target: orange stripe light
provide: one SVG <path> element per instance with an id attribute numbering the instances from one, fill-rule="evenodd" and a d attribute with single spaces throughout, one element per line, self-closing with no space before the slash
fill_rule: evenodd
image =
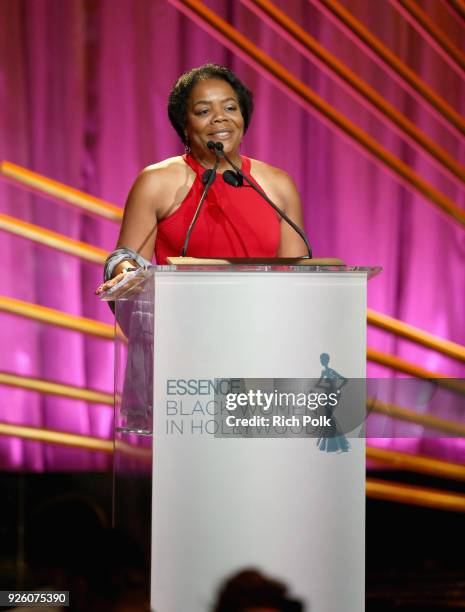
<path id="1" fill-rule="evenodd" d="M 401 136 L 412 141 L 413 146 L 417 145 L 418 150 L 427 154 L 438 162 L 439 167 L 465 184 L 465 168 L 451 155 L 420 130 L 414 122 L 400 112 L 375 90 L 320 44 L 316 39 L 311 36 L 285 13 L 268 0 L 241 0 L 248 6 L 269 18 L 279 31 L 289 34 L 294 42 L 304 53 L 308 52 L 311 56 L 329 69 L 331 74 L 349 86 L 349 90 L 359 96 L 384 119 L 399 129 Z"/>
<path id="2" fill-rule="evenodd" d="M 54 309 L 4 296 L 0 296 L 0 311 L 20 316 L 43 323 L 49 324 L 106 339 L 113 340 L 115 336 L 114 326 L 91 319 L 70 314 Z"/>
<path id="3" fill-rule="evenodd" d="M 415 455 L 387 449 L 371 446 L 367 446 L 366 451 L 366 455 L 367 459 L 396 470 L 404 470 L 431 475 L 436 477 L 456 480 L 465 481 L 465 465 L 433 458 L 421 455 Z"/>
<path id="4" fill-rule="evenodd" d="M 394 355 L 386 353 L 371 348 L 367 348 L 367 359 L 371 361 L 392 369 L 399 371 L 414 377 L 428 379 L 433 379 L 438 386 L 449 389 L 461 394 L 465 394 L 465 384 L 458 379 L 450 378 L 448 375 L 426 369 Z"/>
<path id="5" fill-rule="evenodd" d="M 414 172 L 410 166 L 384 148 L 372 137 L 350 121 L 343 115 L 312 90 L 295 77 L 279 63 L 274 60 L 248 39 L 198 0 L 168 0 L 174 5 L 209 31 L 213 31 L 216 37 L 229 47 L 256 67 L 265 71 L 282 88 L 307 109 L 312 108 L 331 125 L 341 131 L 382 164 L 393 172 L 398 178 L 432 203 L 465 228 L 465 212 L 450 199 L 427 182 Z"/>
<path id="6" fill-rule="evenodd" d="M 367 320 L 368 324 L 391 333 L 446 355 L 449 357 L 465 362 L 465 347 L 456 343 L 438 337 L 387 315 L 368 309 L 367 312 Z"/>
<path id="7" fill-rule="evenodd" d="M 109 454 L 113 454 L 115 450 L 129 456 L 151 462 L 152 452 L 150 448 L 138 447 L 124 441 L 115 439 L 115 441 L 106 439 L 60 431 L 6 423 L 0 423 L 0 435 L 45 443 L 84 449 L 90 451 L 103 452 Z"/>
<path id="8" fill-rule="evenodd" d="M 59 182 L 43 176 L 37 173 L 25 168 L 7 161 L 3 161 L 0 165 L 0 175 L 12 182 L 17 184 L 23 187 L 60 202 L 64 202 L 94 215 L 119 223 L 122 219 L 123 213 L 122 209 L 101 199 L 97 198 L 86 193 Z"/>
<path id="9" fill-rule="evenodd" d="M 54 395 L 93 403 L 104 404 L 112 407 L 114 403 L 114 398 L 113 394 L 56 382 L 42 379 L 24 376 L 2 371 L 0 371 L 0 384 L 37 392 L 49 395 Z"/>
<path id="10" fill-rule="evenodd" d="M 410 87 L 416 92 L 453 127 L 465 136 L 465 118 L 452 107 L 448 103 L 445 99 L 440 96 L 397 56 L 359 20 L 337 0 L 309 0 L 323 12 L 327 11 L 333 16 L 380 58 L 386 65 Z"/>
<path id="11" fill-rule="evenodd" d="M 465 0 L 448 0 L 449 2 L 452 6 L 463 19 L 465 20 Z"/>
<path id="12" fill-rule="evenodd" d="M 457 494 L 368 478 L 366 482 L 366 491 L 367 497 L 389 501 L 447 510 L 465 512 L 465 496 Z M 63 432 L 5 423 L 0 423 L 0 435 L 41 442 L 81 448 L 91 451 L 99 451 L 109 454 L 114 452 L 114 443 L 110 440 Z M 117 450 L 130 456 L 149 462 L 151 461 L 151 449 L 136 447 L 123 441 L 116 441 Z"/>
<path id="13" fill-rule="evenodd" d="M 93 263 L 103 264 L 107 256 L 107 252 L 102 249 L 90 245 L 86 243 L 69 238 L 63 235 L 27 222 L 19 220 L 4 214 L 0 214 L 0 230 L 7 231 L 21 237 L 58 250 L 65 253 L 77 256 Z"/>
<path id="14" fill-rule="evenodd" d="M 390 418 L 416 424 L 431 430 L 442 432 L 455 437 L 465 437 L 465 424 L 459 422 L 441 418 L 428 414 L 422 414 L 410 409 L 386 402 L 382 402 L 374 398 L 367 398 L 367 410 L 382 414 Z"/>
<path id="15" fill-rule="evenodd" d="M 418 3 L 412 0 L 391 0 L 391 2 L 400 12 L 409 17 L 412 24 L 419 26 L 436 45 L 443 51 L 442 56 L 451 65 L 458 69 L 463 77 L 465 74 L 465 56 L 457 46 L 449 40 L 447 36 L 421 7 Z"/>

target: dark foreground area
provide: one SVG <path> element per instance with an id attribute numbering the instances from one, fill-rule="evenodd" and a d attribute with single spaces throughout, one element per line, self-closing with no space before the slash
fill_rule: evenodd
<path id="1" fill-rule="evenodd" d="M 0 475 L 2 499 L 0 506 L 0 590 L 25 590 L 53 584 L 55 589 L 69 590 L 73 595 L 73 603 L 67 610 L 100 610 L 126 612 L 149 610 L 150 508 L 151 491 L 148 476 L 120 477 L 117 482 L 118 492 L 114 518 L 118 529 L 113 529 L 112 475 L 107 473 L 50 473 L 46 474 L 4 473 Z M 435 611 L 465 608 L 465 518 L 462 514 L 367 499 L 367 548 L 366 571 L 367 612 L 403 611 Z M 437 487 L 444 484 L 425 477 L 418 478 L 397 473 L 383 473 L 383 478 Z M 465 487 L 461 483 L 448 483 L 448 489 L 464 492 Z M 300 610 L 298 603 L 283 604 L 282 610 Z"/>

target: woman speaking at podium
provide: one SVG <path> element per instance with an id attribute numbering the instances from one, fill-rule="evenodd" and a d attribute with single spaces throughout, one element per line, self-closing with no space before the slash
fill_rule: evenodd
<path id="1" fill-rule="evenodd" d="M 296 187 L 288 174 L 263 162 L 240 156 L 239 149 L 243 136 L 249 126 L 253 109 L 252 93 L 227 67 L 214 64 L 206 64 L 183 74 L 176 82 L 169 96 L 168 109 L 169 118 L 185 147 L 185 154 L 167 159 L 144 169 L 136 180 L 128 196 L 116 250 L 108 257 L 105 268 L 105 283 L 96 290 L 101 293 L 121 280 L 122 276 L 136 267 L 151 262 L 154 253 L 158 264 L 165 264 L 169 256 L 187 255 L 193 257 L 301 257 L 311 252 L 303 237 L 301 203 Z"/>

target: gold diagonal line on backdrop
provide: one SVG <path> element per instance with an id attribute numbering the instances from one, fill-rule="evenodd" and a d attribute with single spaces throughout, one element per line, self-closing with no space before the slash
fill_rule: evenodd
<path id="1" fill-rule="evenodd" d="M 454 8 L 461 17 L 465 20 L 465 1 L 463 0 L 448 0 L 449 4 Z"/>
<path id="2" fill-rule="evenodd" d="M 112 440 L 79 434 L 15 424 L 5 423 L 0 423 L 0 435 L 45 443 L 65 446 L 79 448 L 91 451 L 96 451 L 113 454 L 115 446 L 117 451 L 133 457 L 151 462 L 152 452 L 150 448 L 138 447 L 122 440 Z"/>
<path id="3" fill-rule="evenodd" d="M 439 167 L 465 184 L 465 168 L 452 156 L 440 146 L 432 140 L 412 121 L 398 110 L 373 88 L 327 50 L 285 13 L 268 0 L 240 0 L 247 6 L 261 15 L 266 15 L 273 23 L 279 34 L 288 33 L 295 42 L 296 47 L 303 53 L 329 68 L 336 81 L 342 81 L 348 85 L 350 92 L 368 102 L 372 110 L 376 110 L 383 120 L 399 129 L 402 138 L 413 141 L 413 146 L 419 145 L 416 150 L 422 151 L 438 162 Z"/>
<path id="4" fill-rule="evenodd" d="M 6 215 L 0 215 L 0 229 L 11 231 L 16 234 L 70 254 L 78 256 L 90 261 L 103 264 L 106 254 L 104 250 L 75 241 L 64 236 L 27 223 L 18 221 L 10 217 L 5 220 Z M 421 378 L 438 378 L 448 379 L 441 383 L 445 387 L 457 389 L 461 392 L 461 385 L 455 383 L 444 374 L 428 370 L 395 356 L 368 347 L 367 352 L 367 359 L 396 370 Z"/>
<path id="5" fill-rule="evenodd" d="M 367 47 L 392 70 L 410 87 L 422 97 L 425 101 L 445 118 L 449 124 L 465 136 L 465 118 L 452 107 L 411 69 L 362 23 L 337 0 L 308 0 L 322 12 L 335 17 L 335 23 L 353 33 Z"/>
<path id="6" fill-rule="evenodd" d="M 367 410 L 382 414 L 396 420 L 400 420 L 422 426 L 429 429 L 442 432 L 455 437 L 465 437 L 465 424 L 459 422 L 441 418 L 430 414 L 422 414 L 408 408 L 405 408 L 391 403 L 383 402 L 374 398 L 367 398 Z"/>
<path id="7" fill-rule="evenodd" d="M 49 231 L 34 225 L 0 214 L 0 229 L 11 232 L 22 237 L 96 263 L 104 263 L 106 252 L 90 245 L 72 240 L 61 234 Z M 388 316 L 369 309 L 367 319 L 369 324 L 437 351 L 459 360 L 465 361 L 465 348 L 458 344 L 439 338 L 420 329 Z M 380 353 L 376 353 L 374 360 L 380 363 L 382 358 Z M 389 363 L 389 367 L 396 367 Z M 8 310 L 4 305 L 3 309 Z"/>
<path id="8" fill-rule="evenodd" d="M 37 173 L 20 166 L 7 161 L 3 161 L 0 166 L 0 175 L 12 182 L 47 197 L 67 203 L 84 211 L 117 222 L 121 221 L 123 214 L 122 209 L 101 199 L 95 197 L 62 183 L 43 176 Z"/>
<path id="9" fill-rule="evenodd" d="M 452 357 L 462 360 L 464 359 L 464 348 L 455 343 L 437 338 L 432 335 L 417 329 L 392 318 L 373 311 L 369 311 L 368 318 L 368 323 L 384 329 L 430 348 L 437 350 Z M 54 233 L 50 241 L 50 232 L 48 238 L 41 233 L 42 229 L 27 223 L 24 232 L 18 231 L 20 228 L 19 224 L 15 224 L 16 219 L 6 218 L 7 224 L 4 219 L 3 229 L 6 229 L 24 237 L 29 237 L 49 246 L 58 247 L 65 252 L 71 252 L 78 256 L 82 256 L 82 252 L 81 247 L 83 243 L 79 243 L 79 249 L 70 249 L 66 237 Z M 38 177 L 46 182 L 48 180 L 33 172 L 34 177 Z M 93 253 L 89 253 L 89 257 L 84 258 L 94 261 Z M 379 363 L 387 363 L 382 360 L 378 356 L 375 360 Z M 41 180 L 38 179 L 36 187 L 40 189 Z M 324 2 L 335 4 L 332 0 L 324 0 Z M 5 162 L 10 168 L 16 165 Z M 31 236 L 31 229 L 33 229 L 34 236 Z M 55 185 L 62 185 L 52 181 Z M 65 186 L 65 189 L 73 189 Z M 112 204 L 108 206 L 115 208 Z M 82 192 L 77 192 L 85 196 Z M 59 239 L 64 238 L 63 242 Z M 90 247 L 92 250 L 96 247 Z"/>
<path id="10" fill-rule="evenodd" d="M 379 351 L 368 347 L 367 350 L 367 359 L 371 361 L 392 369 L 396 370 L 417 378 L 433 380 L 437 386 L 465 395 L 465 382 L 460 379 L 455 379 L 445 374 L 432 371 L 421 366 L 419 366 L 397 356 Z"/>
<path id="11" fill-rule="evenodd" d="M 387 501 L 402 503 L 424 507 L 440 509 L 459 512 L 465 512 L 465 495 L 429 488 L 393 482 L 384 481 L 380 479 L 367 478 L 366 483 L 366 493 L 367 497 Z"/>
<path id="12" fill-rule="evenodd" d="M 13 218 L 6 215 L 0 214 L 0 229 L 11 232 L 22 237 L 56 249 L 66 253 L 74 255 L 95 263 L 103 264 L 107 253 L 103 250 L 69 238 L 65 236 Z M 397 370 L 424 378 L 446 378 L 448 376 L 429 371 L 391 355 L 369 348 L 367 354 L 368 359 Z M 395 333 L 392 319 L 388 320 L 385 315 L 380 315 L 377 319 L 378 326 L 391 330 Z M 404 337 L 409 336 L 411 340 L 415 335 L 410 326 L 404 324 L 397 327 L 403 330 Z M 455 345 L 451 347 L 449 341 L 443 341 L 443 349 L 450 350 L 456 355 L 460 352 Z M 422 342 L 426 347 L 431 339 L 430 335 L 425 335 Z M 425 332 L 418 334 L 419 338 Z"/>
<path id="13" fill-rule="evenodd" d="M 54 395 L 87 402 L 102 404 L 113 406 L 114 400 L 113 394 L 79 387 L 72 385 L 26 376 L 10 373 L 11 372 L 0 371 L 0 385 L 4 385 L 37 392 L 49 395 Z"/>
<path id="14" fill-rule="evenodd" d="M 438 385 L 461 393 L 465 393 L 465 385 L 459 381 L 453 379 L 444 374 L 432 371 L 412 363 L 394 355 L 382 352 L 368 347 L 367 352 L 367 359 L 371 361 L 392 369 L 405 373 L 418 378 L 435 379 Z M 62 326 L 79 331 L 89 330 L 84 333 L 92 333 L 87 324 L 88 320 L 84 319 L 84 324 L 78 317 L 74 328 L 75 321 L 72 316 L 52 309 L 47 309 L 29 303 L 11 299 L 11 298 L 0 297 L 0 310 L 24 316 L 52 324 L 59 324 L 62 315 L 65 315 Z M 101 327 L 103 324 L 93 321 L 90 325 L 91 329 L 96 324 L 101 333 L 110 335 L 110 326 L 106 327 Z M 434 349 L 434 343 L 429 346 Z M 81 324 L 85 327 L 80 328 Z M 120 335 L 124 338 L 124 334 Z"/>
<path id="15" fill-rule="evenodd" d="M 114 327 L 94 320 L 76 316 L 57 310 L 2 296 L 0 296 L 0 311 L 6 312 L 34 320 L 107 339 L 114 339 Z M 377 363 L 386 364 L 390 367 L 400 369 L 406 373 L 419 377 L 429 379 L 434 378 L 436 373 L 423 369 L 417 371 L 415 365 L 408 362 L 393 362 L 394 356 L 382 353 L 375 353 Z M 127 341 L 124 335 L 118 328 L 118 335 L 123 341 Z M 442 383 L 452 382 L 453 386 L 457 382 L 453 380 L 445 378 Z M 404 420 L 412 420 L 408 418 Z"/>
<path id="16" fill-rule="evenodd" d="M 384 366 L 420 378 L 441 378 L 445 379 L 443 383 L 439 382 L 443 386 L 461 391 L 463 385 L 454 382 L 446 375 L 423 368 L 394 355 L 369 348 L 367 348 L 367 359 Z M 54 233 L 54 241 L 53 248 L 60 248 L 60 239 L 63 239 L 65 246 L 64 251 L 69 253 L 67 239 L 60 235 Z M 34 226 L 39 237 L 37 241 L 42 243 L 40 239 L 41 233 L 41 229 Z M 105 251 L 102 251 L 102 263 L 104 260 Z M 1 226 L 1 219 L 2 215 L 0 215 L 0 229 L 4 229 Z M 27 234 L 25 237 L 30 238 Z"/>
<path id="17" fill-rule="evenodd" d="M 422 455 L 406 453 L 402 452 L 370 445 L 366 446 L 366 456 L 368 460 L 373 461 L 381 465 L 389 467 L 395 470 L 415 472 L 446 479 L 465 481 L 465 465 Z"/>
<path id="18" fill-rule="evenodd" d="M 399 470 L 418 472 L 447 479 L 458 480 L 465 480 L 465 465 L 420 455 L 415 455 L 368 445 L 366 449 L 366 458 L 381 464 Z M 8 423 L 0 423 L 0 435 L 10 436 L 44 442 L 74 446 L 90 450 L 100 450 L 104 452 L 113 453 L 113 444 L 111 440 L 60 431 Z M 143 449 L 131 446 L 146 453 L 150 449 Z M 127 443 L 117 441 L 124 448 Z"/>
<path id="19" fill-rule="evenodd" d="M 0 311 L 16 315 L 88 334 L 107 339 L 114 339 L 114 326 L 91 319 L 69 314 L 59 310 L 4 296 L 0 296 Z M 465 361 L 465 348 L 458 344 L 440 338 L 388 316 L 368 309 L 367 314 L 367 323 L 406 339 L 461 361 Z"/>
<path id="20" fill-rule="evenodd" d="M 401 503 L 440 508 L 446 510 L 465 511 L 465 496 L 443 491 L 368 478 L 366 482 L 366 493 L 368 497 Z M 92 451 L 100 451 L 109 454 L 113 452 L 113 441 L 87 436 L 6 423 L 0 423 L 0 435 L 17 438 L 86 449 Z M 136 447 L 132 445 L 118 440 L 116 444 L 119 451 L 147 461 L 151 461 L 151 453 L 150 449 Z M 430 464 L 434 470 L 439 461 L 426 458 L 420 458 Z M 400 453 L 392 453 L 395 457 L 397 468 L 401 459 Z M 408 457 L 409 470 L 414 464 L 414 457 Z M 367 453 L 368 459 L 371 451 L 376 455 L 377 449 L 369 448 Z M 390 451 L 382 451 L 385 460 Z M 426 473 L 425 463 L 422 467 L 421 472 Z M 457 473 L 457 467 L 453 467 L 453 473 Z M 445 469 L 441 469 L 442 474 L 447 473 Z"/>
<path id="21" fill-rule="evenodd" d="M 4 296 L 0 296 L 0 311 L 6 312 L 44 323 L 53 325 L 106 339 L 114 340 L 115 335 L 113 326 L 91 319 L 70 314 L 51 308 Z"/>
<path id="22" fill-rule="evenodd" d="M 425 33 L 435 41 L 445 52 L 451 64 L 464 76 L 465 74 L 465 56 L 457 46 L 449 40 L 447 36 L 423 9 L 415 2 L 411 0 L 390 0 L 391 4 L 418 30 Z"/>
<path id="23" fill-rule="evenodd" d="M 0 230 L 7 231 L 21 237 L 58 250 L 65 253 L 77 256 L 87 261 L 103 265 L 107 256 L 107 252 L 99 248 L 77 240 L 72 239 L 51 230 L 45 229 L 30 223 L 16 219 L 8 215 L 0 214 Z"/>
<path id="24" fill-rule="evenodd" d="M 76 447 L 92 451 L 100 451 L 108 453 L 113 453 L 113 441 L 95 437 L 36 427 L 6 423 L 0 423 L 0 435 L 47 443 Z"/>
<path id="25" fill-rule="evenodd" d="M 247 38 L 198 0 L 168 0 L 175 6 L 213 35 L 247 62 L 256 68 L 263 69 L 267 75 L 303 107 L 315 111 L 337 129 L 397 176 L 400 180 L 465 228 L 465 212 L 449 198 L 414 172 L 411 167 L 384 148 L 372 137 L 346 118 L 345 116 L 330 105 L 311 89 L 295 77 L 280 64 L 266 54 Z"/>
<path id="26" fill-rule="evenodd" d="M 367 308 L 367 322 L 371 325 L 423 346 L 429 348 L 460 361 L 465 361 L 465 347 L 459 344 L 441 338 L 389 316 Z"/>
<path id="27" fill-rule="evenodd" d="M 56 395 L 73 399 L 86 401 L 94 403 L 102 403 L 113 406 L 113 395 L 108 393 L 85 389 L 71 385 L 4 372 L 0 372 L 0 384 L 6 385 L 51 395 Z M 373 398 L 367 398 L 367 409 L 387 416 L 394 419 L 401 420 L 420 425 L 427 428 L 459 437 L 465 437 L 465 426 L 461 423 L 444 419 L 427 414 L 420 414 L 410 409 L 377 400 Z"/>

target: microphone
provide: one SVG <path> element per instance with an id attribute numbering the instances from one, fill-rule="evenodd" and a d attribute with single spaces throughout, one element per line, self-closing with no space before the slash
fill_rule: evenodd
<path id="1" fill-rule="evenodd" d="M 303 230 L 293 221 L 289 218 L 287 214 L 274 203 L 259 186 L 252 182 L 230 158 L 225 154 L 223 143 L 219 142 L 212 143 L 218 152 L 218 158 L 222 157 L 231 165 L 235 172 L 228 171 L 223 174 L 223 179 L 229 184 L 236 187 L 242 186 L 244 180 L 282 217 L 299 235 L 304 242 L 307 249 L 309 258 L 312 259 L 312 250 L 308 240 Z M 207 146 L 210 148 L 210 141 Z"/>
<path id="2" fill-rule="evenodd" d="M 235 187 L 242 187 L 243 185 L 243 177 L 235 172 L 228 170 L 223 173 L 223 179 L 226 183 L 231 185 Z"/>
<path id="3" fill-rule="evenodd" d="M 243 177 L 235 172 L 228 170 L 223 173 L 223 180 L 227 183 L 235 187 L 243 186 Z M 207 141 L 207 147 L 215 154 L 218 159 L 225 157 L 223 146 L 221 142 Z"/>
<path id="4" fill-rule="evenodd" d="M 211 140 L 207 142 L 207 146 L 215 155 L 217 159 L 225 156 L 222 143 L 218 142 L 215 142 Z"/>
<path id="5" fill-rule="evenodd" d="M 223 180 L 227 183 L 235 187 L 243 186 L 243 180 L 242 175 L 238 174 L 235 172 L 228 170 L 223 173 Z M 211 151 L 215 153 L 217 160 L 225 156 L 222 143 L 216 143 L 213 141 L 208 141 L 207 146 Z M 219 147 L 216 145 L 220 145 Z"/>
<path id="6" fill-rule="evenodd" d="M 202 182 L 205 186 L 191 222 L 187 231 L 181 254 L 183 258 L 186 254 L 191 234 L 209 190 L 216 178 L 216 172 L 220 162 L 221 157 L 217 153 L 216 158 L 215 166 L 211 169 L 207 169 L 202 176 Z M 210 149 L 210 142 L 206 144 Z M 215 147 L 214 143 L 212 143 L 214 148 Z"/>

